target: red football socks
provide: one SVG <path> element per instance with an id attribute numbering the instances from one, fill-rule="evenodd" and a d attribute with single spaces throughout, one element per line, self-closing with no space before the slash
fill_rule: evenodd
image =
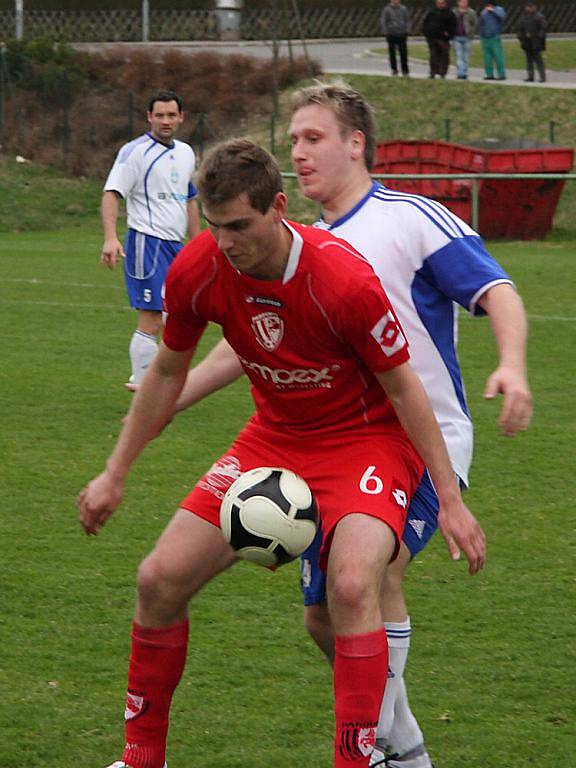
<path id="1" fill-rule="evenodd" d="M 164 766 L 170 707 L 173 693 L 181 678 L 186 660 L 188 637 L 188 620 L 172 626 L 163 628 L 145 628 L 133 622 L 132 640 L 125 715 L 126 723 L 126 745 L 122 759 L 133 768 L 160 768 Z"/>
<path id="2" fill-rule="evenodd" d="M 377 722 L 387 678 L 388 666 L 388 647 L 386 633 L 383 628 L 374 632 L 356 635 L 335 636 L 334 684 L 336 728 L 334 768 L 364 768 L 369 766 L 370 755 L 374 747 Z"/>

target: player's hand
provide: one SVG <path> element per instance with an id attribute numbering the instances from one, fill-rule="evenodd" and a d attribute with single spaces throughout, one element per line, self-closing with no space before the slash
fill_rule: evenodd
<path id="1" fill-rule="evenodd" d="M 451 504 L 449 509 L 441 506 L 439 511 L 438 522 L 440 530 L 446 542 L 453 561 L 459 559 L 462 550 L 468 561 L 470 574 L 475 574 L 484 567 L 486 558 L 486 543 L 484 534 L 480 525 L 461 499 Z"/>
<path id="2" fill-rule="evenodd" d="M 532 415 L 532 397 L 524 373 L 513 368 L 501 366 L 494 371 L 487 381 L 484 393 L 485 399 L 493 399 L 499 394 L 505 396 L 498 422 L 500 428 L 503 434 L 510 437 L 516 435 L 518 431 L 523 431 L 527 429 L 530 423 Z"/>
<path id="3" fill-rule="evenodd" d="M 123 481 L 112 477 L 108 471 L 104 471 L 87 485 L 78 495 L 77 504 L 79 511 L 79 522 L 87 535 L 97 535 L 100 530 L 122 501 L 124 489 Z"/>
<path id="4" fill-rule="evenodd" d="M 105 240 L 101 255 L 100 263 L 107 266 L 113 270 L 116 265 L 118 257 L 125 258 L 125 253 L 122 245 L 116 237 Z"/>

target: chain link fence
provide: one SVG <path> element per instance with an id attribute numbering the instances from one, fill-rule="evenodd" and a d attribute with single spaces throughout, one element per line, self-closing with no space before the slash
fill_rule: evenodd
<path id="1" fill-rule="evenodd" d="M 381 34 L 379 8 L 358 7 L 351 9 L 320 8 L 303 11 L 297 16 L 289 9 L 244 9 L 240 19 L 239 28 L 241 37 L 246 40 L 268 39 L 275 37 L 286 39 L 309 38 L 375 37 Z M 25 10 L 23 18 L 24 33 L 27 38 L 43 35 L 72 42 L 111 42 L 120 41 L 133 42 L 142 40 L 144 24 L 140 11 L 124 9 L 97 11 Z M 151 10 L 148 19 L 149 39 L 153 41 L 213 40 L 221 37 L 219 11 L 203 10 Z M 567 0 L 548 7 L 542 3 L 548 22 L 548 32 L 553 33 L 576 32 L 576 1 Z M 504 32 L 513 32 L 519 18 L 525 7 L 525 0 L 514 0 L 506 3 L 507 15 Z M 16 15 L 13 10 L 0 12 L 0 40 L 15 37 Z M 412 12 L 412 34 L 421 34 L 426 8 L 415 8 Z"/>

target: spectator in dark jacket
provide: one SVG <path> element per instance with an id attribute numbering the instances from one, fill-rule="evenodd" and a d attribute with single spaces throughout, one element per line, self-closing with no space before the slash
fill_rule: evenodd
<path id="1" fill-rule="evenodd" d="M 397 51 L 399 55 L 402 74 L 406 77 L 409 73 L 407 45 L 407 38 L 410 27 L 410 18 L 408 10 L 401 2 L 401 0 L 391 0 L 390 3 L 383 8 L 381 16 L 381 25 L 383 33 L 387 40 L 390 65 L 392 75 L 398 75 Z"/>
<path id="2" fill-rule="evenodd" d="M 435 7 L 428 11 L 424 19 L 423 32 L 429 47 L 430 63 L 430 79 L 438 75 L 444 79 L 449 68 L 450 42 L 456 33 L 456 18 L 448 6 L 447 0 L 435 0 Z"/>
<path id="3" fill-rule="evenodd" d="M 546 37 L 546 21 L 542 13 L 538 11 L 538 6 L 536 2 L 527 2 L 524 13 L 520 19 L 517 29 L 517 35 L 526 56 L 527 75 L 526 82 L 534 82 L 534 64 L 537 67 L 541 83 L 546 81 L 546 73 L 542 53 L 545 49 Z"/>

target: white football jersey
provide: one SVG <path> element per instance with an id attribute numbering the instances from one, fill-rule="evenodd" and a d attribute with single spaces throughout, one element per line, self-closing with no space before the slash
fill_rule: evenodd
<path id="1" fill-rule="evenodd" d="M 117 191 L 126 201 L 128 227 L 138 232 L 165 240 L 182 241 L 186 234 L 188 225 L 187 202 L 197 194 L 192 181 L 195 168 L 195 156 L 191 146 L 175 139 L 171 147 L 157 141 L 148 133 L 123 146 L 119 152 L 104 187 L 105 191 Z"/>
<path id="2" fill-rule="evenodd" d="M 444 436 L 455 473 L 467 484 L 473 446 L 473 429 L 456 351 L 458 305 L 463 306 L 474 314 L 484 314 L 476 302 L 494 284 L 512 282 L 487 252 L 480 237 L 469 226 L 439 203 L 425 197 L 387 189 L 375 182 L 369 193 L 348 213 L 330 225 L 320 220 L 317 224 L 350 242 L 371 264 L 381 281 L 402 324 L 410 345 L 411 363 L 425 387 Z"/>

